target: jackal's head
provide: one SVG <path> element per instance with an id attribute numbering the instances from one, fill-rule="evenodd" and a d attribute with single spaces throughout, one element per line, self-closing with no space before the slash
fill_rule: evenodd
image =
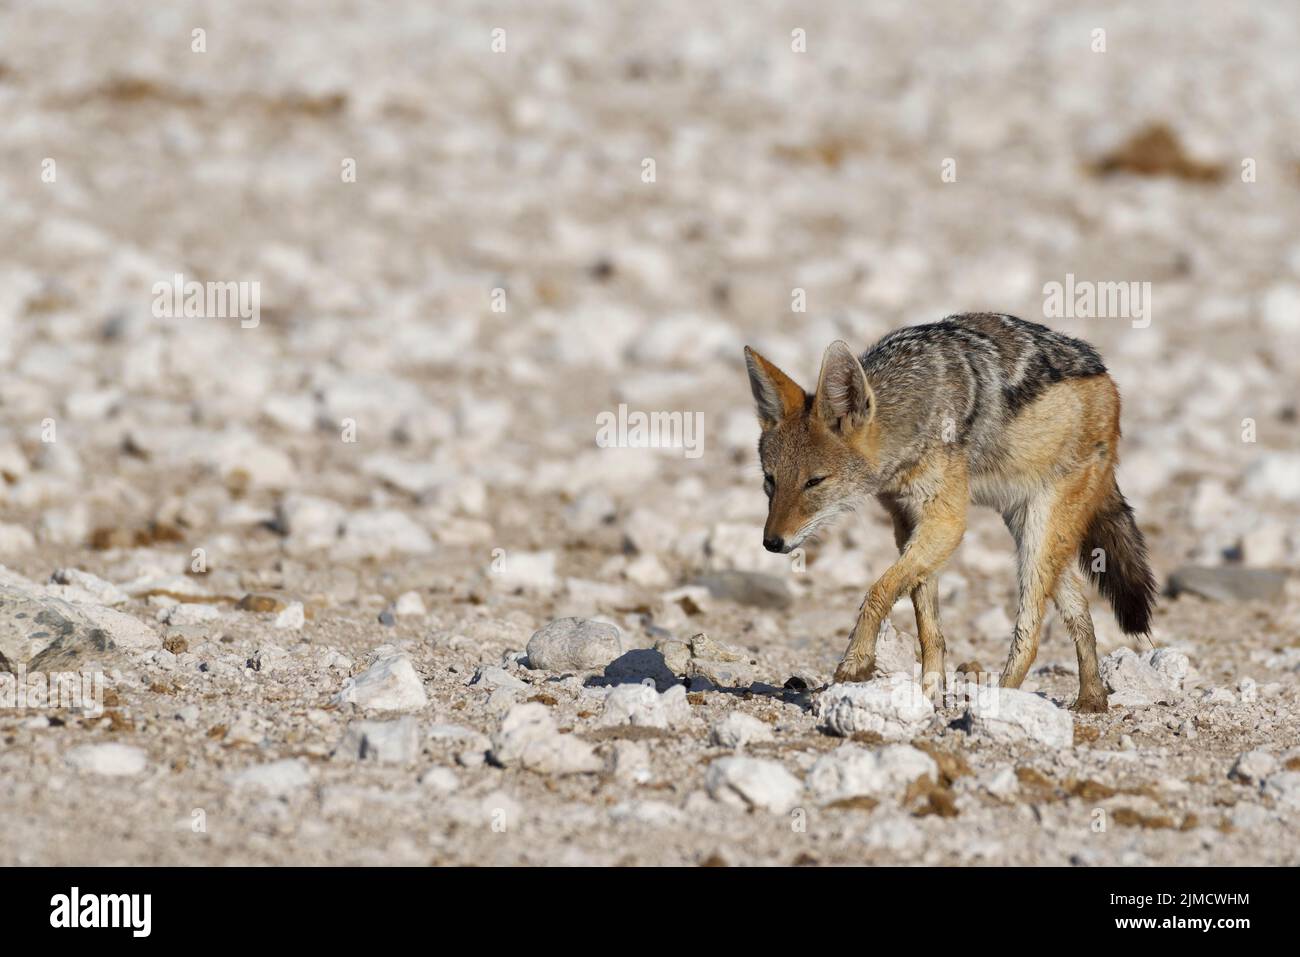
<path id="1" fill-rule="evenodd" d="M 844 341 L 836 340 L 825 353 L 816 391 L 812 397 L 773 364 L 746 346 L 745 355 L 762 431 L 759 450 L 769 508 L 762 544 L 771 552 L 789 552 L 839 514 L 852 509 L 864 494 L 872 494 L 876 480 L 874 464 L 878 432 L 875 397 L 857 358 Z"/>

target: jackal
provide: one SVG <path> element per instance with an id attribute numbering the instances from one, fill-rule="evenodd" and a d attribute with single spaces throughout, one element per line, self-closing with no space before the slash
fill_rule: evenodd
<path id="1" fill-rule="evenodd" d="M 1120 412 L 1119 392 L 1096 351 L 1086 343 L 1005 314 L 966 314 L 889 333 L 859 358 L 840 340 L 826 350 L 815 392 L 810 395 L 764 357 L 746 347 L 746 363 L 762 429 L 759 450 L 769 507 L 762 544 L 771 551 L 788 552 L 867 495 L 874 495 L 892 517 L 899 558 L 868 591 L 834 680 L 862 682 L 873 675 L 877 629 L 903 592 L 911 594 L 921 650 L 923 684 L 931 695 L 943 688 L 945 644 L 939 625 L 937 575 L 964 535 L 969 502 L 998 509 L 1016 542 L 1020 603 L 1001 685 L 1019 687 L 1036 655 L 1047 600 L 1053 598 L 1078 653 L 1079 690 L 1074 709 L 1095 712 L 1107 709 L 1083 579 L 1088 575 L 1110 603 L 1121 628 L 1128 634 L 1148 633 L 1156 589 L 1142 535 L 1115 478 Z"/>

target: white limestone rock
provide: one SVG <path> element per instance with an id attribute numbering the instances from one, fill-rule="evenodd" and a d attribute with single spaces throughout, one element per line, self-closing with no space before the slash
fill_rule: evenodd
<path id="1" fill-rule="evenodd" d="M 1000 741 L 1013 742 L 1032 741 L 1052 748 L 1068 748 L 1073 746 L 1073 719 L 1070 713 L 1043 697 L 1017 689 L 997 687 L 974 686 L 968 704 L 966 717 L 971 734 Z"/>
<path id="2" fill-rule="evenodd" d="M 549 622 L 533 634 L 527 645 L 528 665 L 531 669 L 549 671 L 584 671 L 601 669 L 620 656 L 623 650 L 620 630 L 612 624 L 581 618 L 561 618 Z"/>
<path id="3" fill-rule="evenodd" d="M 835 684 L 826 689 L 817 700 L 815 714 L 818 725 L 831 733 L 847 737 L 859 731 L 876 734 L 886 740 L 908 740 L 921 730 L 935 713 L 933 705 L 920 686 L 910 675 L 897 673 L 858 683 Z"/>
<path id="4" fill-rule="evenodd" d="M 132 776 L 142 773 L 147 768 L 148 760 L 146 752 L 138 747 L 115 742 L 82 745 L 73 748 L 64 755 L 67 763 L 78 770 L 98 775 L 111 777 Z"/>
<path id="5" fill-rule="evenodd" d="M 917 780 L 923 778 L 938 780 L 938 765 L 929 755 L 909 745 L 900 744 L 874 749 L 869 749 L 846 743 L 834 751 L 820 757 L 806 776 L 806 784 L 811 795 L 821 804 L 861 796 L 876 798 L 898 798 Z"/>
<path id="6" fill-rule="evenodd" d="M 563 775 L 597 772 L 602 769 L 603 763 L 590 744 L 571 734 L 561 734 L 546 706 L 533 702 L 515 706 L 506 715 L 492 739 L 491 759 L 504 767 L 517 766 L 541 773 Z"/>
<path id="7" fill-rule="evenodd" d="M 782 814 L 796 806 L 803 796 L 803 784 L 779 762 L 734 755 L 714 761 L 706 771 L 705 784 L 708 792 L 715 800 L 741 808 L 751 808 Z"/>
<path id="8" fill-rule="evenodd" d="M 710 729 L 710 742 L 721 747 L 732 749 L 740 749 L 753 742 L 765 742 L 773 740 L 773 734 L 769 725 L 755 717 L 741 712 L 731 712 L 722 719 L 714 723 Z"/>
<path id="9" fill-rule="evenodd" d="M 335 703 L 353 703 L 362 709 L 374 711 L 411 712 L 422 710 L 429 702 L 423 684 L 408 658 L 397 655 L 379 660 L 361 674 L 347 679 L 335 699 Z"/>

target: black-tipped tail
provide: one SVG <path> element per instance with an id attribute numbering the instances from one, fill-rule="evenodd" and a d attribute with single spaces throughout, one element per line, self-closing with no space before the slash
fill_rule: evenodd
<path id="1" fill-rule="evenodd" d="M 1122 630 L 1131 635 L 1148 634 L 1157 588 L 1147 557 L 1144 538 L 1136 523 L 1132 510 L 1112 477 L 1109 491 L 1091 522 L 1080 546 L 1079 558 L 1080 566 L 1108 601 Z"/>

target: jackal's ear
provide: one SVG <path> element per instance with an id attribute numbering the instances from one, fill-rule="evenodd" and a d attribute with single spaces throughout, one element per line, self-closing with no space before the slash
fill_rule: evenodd
<path id="1" fill-rule="evenodd" d="M 875 412 L 875 396 L 866 378 L 862 365 L 844 341 L 836 340 L 826 350 L 819 378 L 814 405 L 816 413 L 826 425 L 843 434 L 853 432 L 870 422 Z"/>
<path id="2" fill-rule="evenodd" d="M 806 402 L 806 392 L 778 368 L 746 345 L 745 355 L 752 391 L 756 402 L 759 421 L 764 429 L 770 428 L 787 416 L 803 409 Z"/>

